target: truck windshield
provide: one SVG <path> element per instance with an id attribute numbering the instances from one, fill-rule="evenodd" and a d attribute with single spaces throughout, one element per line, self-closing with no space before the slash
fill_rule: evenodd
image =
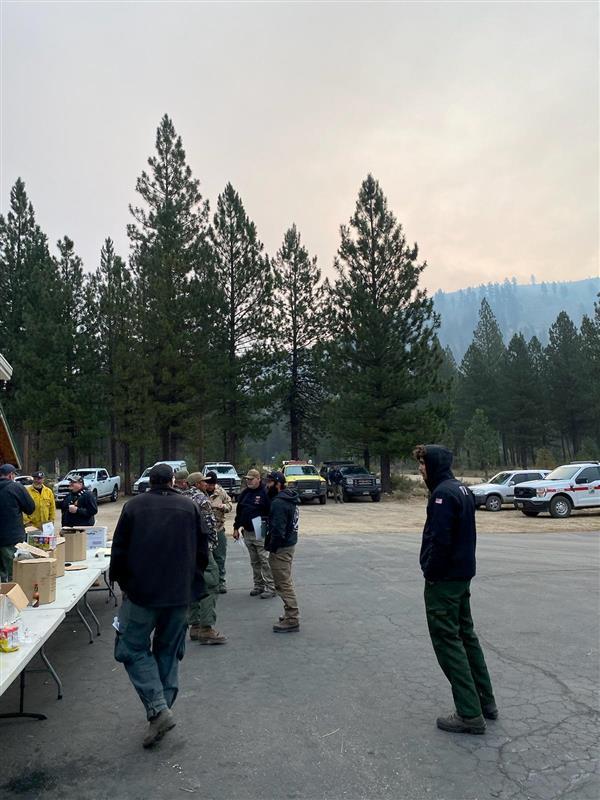
<path id="1" fill-rule="evenodd" d="M 234 467 L 229 465 L 230 466 L 216 465 L 208 465 L 205 471 L 215 471 L 219 475 L 236 475 L 236 471 Z"/>
<path id="2" fill-rule="evenodd" d="M 343 467 L 339 470 L 345 475 L 365 475 L 363 474 L 369 475 L 368 471 L 364 467 L 358 466 L 350 466 L 346 467 Z"/>
<path id="3" fill-rule="evenodd" d="M 492 477 L 488 483 L 498 485 L 505 483 L 509 478 L 512 473 L 508 472 L 501 472 Z"/>
<path id="4" fill-rule="evenodd" d="M 83 469 L 85 470 L 74 470 L 68 473 L 65 479 L 69 479 L 71 477 L 76 474 L 84 478 L 88 477 L 92 477 L 96 475 L 96 470 Z"/>
<path id="5" fill-rule="evenodd" d="M 285 468 L 285 476 L 313 476 L 319 474 L 315 466 L 309 465 L 298 465 L 296 466 L 290 466 Z"/>
<path id="6" fill-rule="evenodd" d="M 580 468 L 580 466 L 565 465 L 557 468 L 550 473 L 546 476 L 545 480 L 567 480 L 571 479 Z"/>

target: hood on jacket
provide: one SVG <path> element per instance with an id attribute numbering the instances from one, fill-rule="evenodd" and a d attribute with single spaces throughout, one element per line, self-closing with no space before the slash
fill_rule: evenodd
<path id="1" fill-rule="evenodd" d="M 427 474 L 426 484 L 431 493 L 443 481 L 454 477 L 451 467 L 453 459 L 453 453 L 448 449 L 439 445 L 425 445 L 425 462 Z"/>
<path id="2" fill-rule="evenodd" d="M 274 499 L 278 498 L 287 502 L 290 502 L 294 504 L 300 504 L 300 499 L 298 493 L 294 490 L 289 488 L 285 488 L 280 491 Z"/>
<path id="3" fill-rule="evenodd" d="M 0 490 L 4 489 L 8 486 L 15 483 L 15 482 L 9 479 L 4 478 L 0 478 Z"/>

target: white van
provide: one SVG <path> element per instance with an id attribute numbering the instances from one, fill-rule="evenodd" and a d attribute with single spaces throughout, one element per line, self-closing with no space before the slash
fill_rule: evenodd
<path id="1" fill-rule="evenodd" d="M 174 472 L 181 469 L 187 469 L 186 461 L 159 461 L 144 470 L 141 476 L 133 483 L 133 495 L 146 492 L 149 488 L 149 474 L 152 468 L 158 464 L 166 464 L 172 467 Z"/>

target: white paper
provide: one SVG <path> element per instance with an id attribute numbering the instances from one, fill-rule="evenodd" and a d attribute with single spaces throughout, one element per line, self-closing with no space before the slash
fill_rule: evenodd
<path id="1" fill-rule="evenodd" d="M 261 517 L 254 517 L 252 520 L 255 536 L 257 540 L 262 540 L 262 521 Z"/>
<path id="2" fill-rule="evenodd" d="M 42 525 L 42 532 L 44 536 L 54 536 L 55 534 L 55 530 L 54 523 L 52 522 L 47 522 Z"/>

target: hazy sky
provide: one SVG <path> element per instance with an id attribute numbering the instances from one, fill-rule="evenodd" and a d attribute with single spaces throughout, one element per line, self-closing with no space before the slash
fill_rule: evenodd
<path id="1" fill-rule="evenodd" d="M 328 273 L 339 242 L 339 224 L 349 221 L 361 181 L 371 171 L 380 183 L 410 242 L 416 241 L 429 265 L 423 280 L 430 289 L 453 289 L 512 276 L 525 283 L 534 272 L 540 281 L 584 278 L 598 274 L 598 3 L 348 3 L 2 2 L 1 203 L 5 212 L 11 187 L 18 175 L 24 178 L 40 224 L 53 242 L 65 233 L 73 238 L 88 270 L 96 267 L 103 239 L 111 235 L 121 255 L 127 255 L 128 203 L 136 201 L 135 181 L 153 150 L 156 126 L 166 111 L 182 137 L 188 160 L 212 206 L 228 180 L 237 188 L 268 252 L 274 254 L 287 227 L 295 221 L 308 248 Z"/>

